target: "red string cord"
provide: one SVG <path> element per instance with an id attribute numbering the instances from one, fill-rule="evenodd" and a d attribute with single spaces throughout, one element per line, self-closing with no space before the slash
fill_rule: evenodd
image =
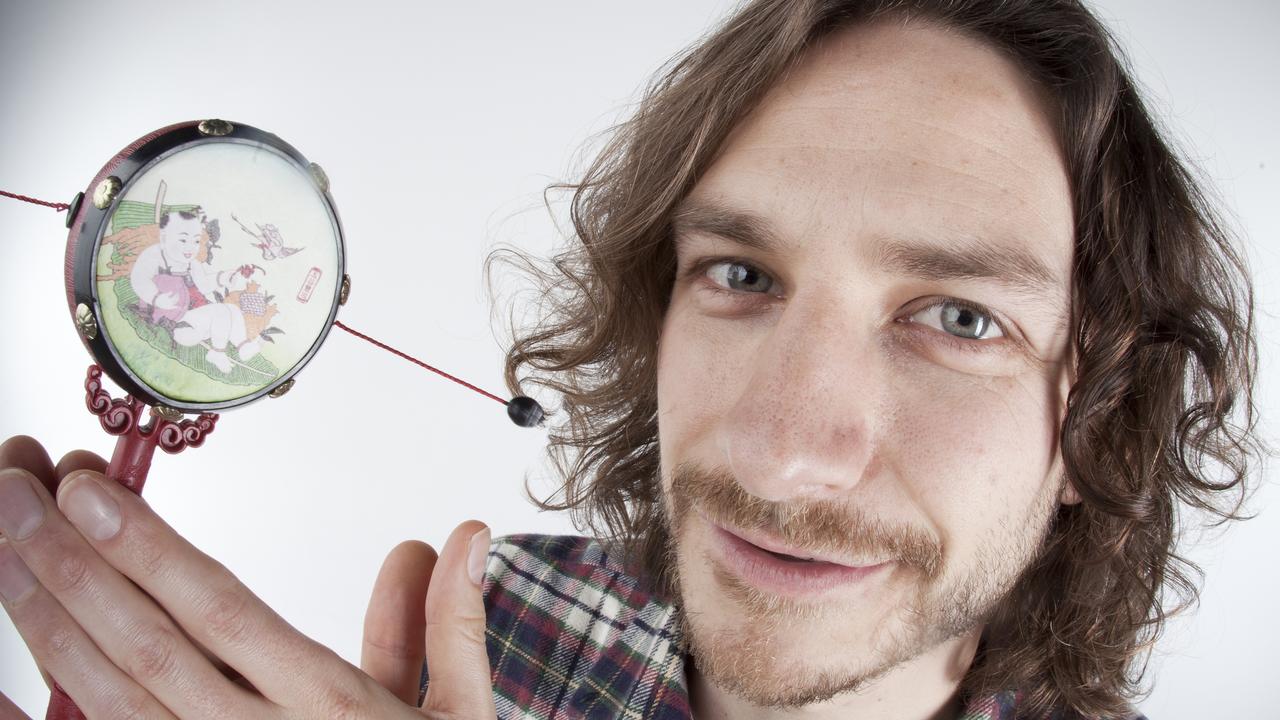
<path id="1" fill-rule="evenodd" d="M 22 201 L 52 208 L 59 212 L 67 210 L 70 206 L 65 203 L 55 203 L 41 200 L 27 196 L 8 192 L 0 189 L 0 195 Z"/>
<path id="2" fill-rule="evenodd" d="M 376 346 L 424 368 L 471 389 L 507 406 L 507 401 L 501 398 L 434 367 L 414 357 L 351 328 L 340 321 L 335 320 L 334 325 L 339 328 Z"/>

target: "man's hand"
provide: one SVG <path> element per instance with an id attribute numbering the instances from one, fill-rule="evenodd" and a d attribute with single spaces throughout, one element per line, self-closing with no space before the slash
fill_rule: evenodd
<path id="1" fill-rule="evenodd" d="M 40 667 L 57 680 L 88 717 L 387 718 L 493 718 L 496 714 L 484 641 L 485 614 L 479 585 L 470 579 L 468 551 L 473 540 L 486 553 L 490 533 L 480 522 L 468 521 L 453 531 L 438 558 L 428 545 L 406 542 L 391 553 L 378 579 L 366 624 L 363 664 L 369 676 L 291 627 L 217 562 L 197 550 L 159 519 L 141 499 L 102 475 L 102 460 L 81 450 L 67 455 L 56 467 L 35 440 L 15 436 L 0 448 L 0 597 Z M 416 708 L 418 675 L 424 655 L 431 667 L 433 683 L 421 709 Z"/>

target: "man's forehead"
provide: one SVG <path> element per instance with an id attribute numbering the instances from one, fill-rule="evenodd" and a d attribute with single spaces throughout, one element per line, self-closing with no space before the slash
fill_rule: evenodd
<path id="1" fill-rule="evenodd" d="M 1053 94 L 1023 70 L 1016 61 L 984 40 L 930 22 L 916 21 L 908 24 L 883 20 L 848 27 L 822 37 L 802 56 L 796 66 L 768 93 L 775 102 L 786 102 L 787 96 L 829 102 L 836 105 L 898 100 L 923 116 L 931 116 L 950 132 L 964 132 L 966 128 L 988 129 L 996 123 L 1000 135 L 1015 134 L 1056 137 L 1057 102 Z"/>
<path id="2" fill-rule="evenodd" d="M 818 46 L 730 135 L 720 155 L 681 207 L 676 217 L 697 205 L 702 218 L 731 207 L 772 221 L 781 234 L 794 236 L 815 230 L 811 222 L 833 226 L 820 230 L 833 236 L 862 239 L 862 254 L 872 261 L 896 260 L 927 273 L 937 270 L 956 274 L 976 269 L 984 257 L 1000 265 L 1003 274 L 1030 288 L 1031 284 L 1065 286 L 1070 269 L 1074 223 L 1069 183 L 1046 107 L 1028 79 L 1000 55 L 971 40 L 928 28 L 906 30 L 888 25 L 873 33 L 861 28 Z M 954 256 L 940 265 L 918 251 L 949 247 L 968 257 Z M 939 69 L 935 64 L 945 56 L 966 63 L 963 69 Z M 899 63 L 884 63 L 885 46 L 899 50 Z M 988 88 L 970 97 L 969 87 Z M 864 68 L 861 58 L 877 58 Z M 975 81 L 962 76 L 984 75 Z M 1008 87 L 997 87 L 1003 76 Z"/>

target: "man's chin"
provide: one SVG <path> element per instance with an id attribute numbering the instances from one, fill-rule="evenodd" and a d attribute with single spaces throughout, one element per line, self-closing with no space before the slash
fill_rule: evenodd
<path id="1" fill-rule="evenodd" d="M 892 608 L 901 608 L 906 600 L 892 600 L 887 596 L 866 596 L 842 600 L 802 600 L 765 593 L 723 570 L 689 576 L 691 583 L 680 587 L 683 629 L 687 646 L 701 677 L 716 687 L 760 707 L 793 708 L 824 702 L 838 695 L 861 690 L 924 650 L 927 638 L 919 636 L 919 629 Z"/>
<path id="2" fill-rule="evenodd" d="M 759 608 L 744 607 L 738 598 L 714 592 L 701 598 L 683 598 L 683 631 L 697 670 L 710 684 L 761 707 L 783 708 L 798 707 L 826 700 L 840 693 L 855 691 L 888 671 L 894 663 L 885 663 L 874 627 L 849 622 L 850 609 L 819 604 L 804 605 L 806 612 L 798 614 L 791 609 L 758 615 Z"/>
<path id="3" fill-rule="evenodd" d="M 877 666 L 866 658 L 837 657 L 829 648 L 824 652 L 811 648 L 802 648 L 779 634 L 768 638 L 749 632 L 732 637 L 727 633 L 713 633 L 711 638 L 701 638 L 702 633 L 695 629 L 691 635 L 690 649 L 698 674 L 708 683 L 725 692 L 739 697 L 756 706 L 781 709 L 801 707 L 829 700 L 840 694 L 858 691 L 893 668 L 889 665 Z"/>

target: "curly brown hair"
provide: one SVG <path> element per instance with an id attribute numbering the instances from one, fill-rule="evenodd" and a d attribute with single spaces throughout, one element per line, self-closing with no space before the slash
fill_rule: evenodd
<path id="1" fill-rule="evenodd" d="M 1148 653 L 1168 616 L 1195 603 L 1201 571 L 1175 550 L 1180 531 L 1191 516 L 1219 523 L 1241 517 L 1254 462 L 1266 451 L 1256 432 L 1253 390 L 1256 367 L 1252 289 L 1244 263 L 1206 188 L 1176 153 L 1141 101 L 1119 43 L 1079 0 L 756 0 L 743 6 L 705 38 L 670 61 L 648 86 L 634 116 L 619 125 L 581 181 L 548 188 L 572 191 L 573 242 L 546 266 L 518 251 L 496 251 L 488 260 L 516 263 L 538 281 L 540 324 L 515 334 L 506 362 L 506 382 L 514 393 L 528 382 L 560 392 L 565 421 L 551 431 L 549 453 L 564 481 L 558 492 L 536 502 L 544 509 L 570 510 L 575 523 L 615 546 L 661 592 L 671 594 L 660 506 L 656 374 L 657 344 L 675 273 L 670 214 L 712 162 L 727 135 L 816 40 L 842 27 L 886 17 L 927 22 L 973 36 L 1000 50 L 1047 90 L 1071 185 L 1075 224 L 1071 333 L 1077 371 L 1059 437 L 1066 473 L 1083 502 L 1061 506 L 1043 550 L 991 619 L 980 654 L 962 684 L 965 695 L 1017 689 L 1031 715 L 1059 707 L 1090 717 L 1122 716 L 1141 688 Z"/>

